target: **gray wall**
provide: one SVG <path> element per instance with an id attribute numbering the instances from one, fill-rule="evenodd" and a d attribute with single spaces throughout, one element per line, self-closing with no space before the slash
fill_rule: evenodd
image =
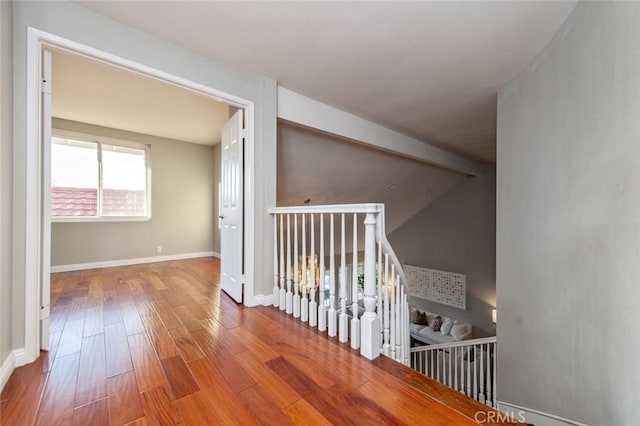
<path id="1" fill-rule="evenodd" d="M 13 224 L 13 309 L 12 320 L 13 348 L 25 348 L 25 287 L 35 287 L 35 283 L 26 283 L 26 257 L 37 256 L 38 247 L 26 247 L 26 196 L 27 192 L 26 171 L 26 98 L 27 28 L 32 27 L 133 61 L 182 78 L 211 87 L 253 102 L 255 106 L 255 159 L 259 159 L 252 170 L 250 177 L 254 187 L 254 204 L 247 206 L 248 215 L 255 225 L 255 239 L 253 235 L 246 236 L 256 241 L 245 275 L 255 285 L 254 294 L 270 294 L 272 285 L 266 277 L 273 277 L 271 217 L 267 213 L 268 207 L 275 206 L 276 136 L 276 113 L 277 87 L 275 81 L 257 77 L 196 54 L 139 31 L 113 20 L 96 14 L 76 4 L 66 1 L 51 2 L 15 2 L 13 27 L 14 103 Z M 32 348 L 27 347 L 27 361 L 37 353 Z M 256 303 L 251 294 L 245 299 L 250 303 Z"/>
<path id="2" fill-rule="evenodd" d="M 13 130 L 12 99 L 12 6 L 11 2 L 1 1 L 0 6 L 0 135 L 0 366 L 5 361 L 12 348 L 11 342 L 12 282 L 11 278 L 12 270 L 12 178 L 12 134 Z"/>
<path id="3" fill-rule="evenodd" d="M 421 308 L 472 323 L 474 337 L 495 336 L 495 326 L 491 320 L 491 310 L 495 307 L 496 297 L 495 252 L 495 195 L 495 167 L 489 164 L 483 177 L 467 177 L 447 193 L 422 210 L 399 228 L 388 236 L 389 240 L 402 263 L 435 269 L 466 274 L 467 291 L 466 310 L 412 297 L 410 303 Z"/>
<path id="4" fill-rule="evenodd" d="M 213 146 L 201 145 L 59 119 L 53 119 L 53 129 L 63 130 L 132 141 L 150 146 L 152 171 L 151 220 L 132 222 L 53 222 L 52 227 L 52 265 L 64 265 L 146 257 L 214 251 L 214 238 L 217 227 L 217 178 L 220 173 L 220 164 L 216 160 Z M 157 255 L 156 246 L 162 246 L 162 253 Z"/>
<path id="5" fill-rule="evenodd" d="M 640 335 L 637 330 L 640 291 L 640 3 L 602 3 L 580 2 L 554 39 L 532 64 L 500 91 L 498 105 L 497 241 L 498 339 L 498 399 L 593 425 L 637 425 L 640 402 Z"/>

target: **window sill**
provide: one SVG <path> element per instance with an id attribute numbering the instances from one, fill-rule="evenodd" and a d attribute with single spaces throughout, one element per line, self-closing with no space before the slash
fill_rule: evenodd
<path id="1" fill-rule="evenodd" d="M 144 217 L 51 217 L 51 223 L 86 223 L 109 222 L 147 222 L 151 220 L 151 217 L 146 216 Z"/>

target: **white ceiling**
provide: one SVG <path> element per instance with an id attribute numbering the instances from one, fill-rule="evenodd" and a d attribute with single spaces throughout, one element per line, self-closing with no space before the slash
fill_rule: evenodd
<path id="1" fill-rule="evenodd" d="M 222 124 L 229 118 L 229 106 L 185 89 L 184 89 L 76 55 L 54 50 L 52 61 L 52 112 L 55 117 L 172 139 L 200 144 L 213 145 L 220 142 Z"/>
<path id="2" fill-rule="evenodd" d="M 391 232 L 434 200 L 446 192 L 465 177 L 461 174 L 443 169 L 420 162 L 331 137 L 287 124 L 280 123 L 278 127 L 277 206 L 300 206 L 308 198 L 310 205 L 377 202 L 386 204 L 386 232 Z"/>
<path id="3" fill-rule="evenodd" d="M 426 141 L 481 161 L 495 161 L 496 90 L 527 65 L 551 38 L 573 8 L 576 2 L 296 2 L 136 2 L 128 1 L 110 2 L 82 1 L 83 6 L 201 54 L 277 80 L 284 86 L 300 93 L 384 124 Z"/>

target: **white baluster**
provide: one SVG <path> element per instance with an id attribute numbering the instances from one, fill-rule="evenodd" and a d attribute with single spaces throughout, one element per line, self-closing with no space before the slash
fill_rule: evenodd
<path id="1" fill-rule="evenodd" d="M 497 353 L 497 340 L 494 344 L 493 349 L 493 407 L 497 409 Z"/>
<path id="2" fill-rule="evenodd" d="M 365 358 L 372 359 L 377 358 L 380 354 L 380 338 L 382 331 L 382 325 L 380 322 L 380 317 L 376 312 L 376 295 L 380 294 L 376 286 L 376 216 L 368 212 L 364 222 L 364 307 L 365 311 L 362 317 L 361 326 L 361 347 L 360 352 Z M 408 358 L 403 362 L 407 363 Z"/>
<path id="3" fill-rule="evenodd" d="M 306 214 L 302 214 L 302 282 L 301 284 L 302 288 L 301 311 L 301 322 L 308 322 L 309 312 L 309 301 L 307 295 L 307 273 L 308 263 L 306 245 Z"/>
<path id="4" fill-rule="evenodd" d="M 396 360 L 401 360 L 401 331 L 400 333 L 401 327 L 401 311 L 400 313 L 402 303 L 400 295 L 401 291 L 400 279 L 398 274 L 396 281 L 397 285 L 396 286 L 397 295 L 396 293 L 396 312 L 395 333 L 396 337 L 395 341 L 396 345 Z"/>
<path id="5" fill-rule="evenodd" d="M 396 308 L 395 297 L 396 292 L 395 289 L 396 282 L 395 271 L 395 266 L 393 263 L 391 266 L 391 289 L 390 312 L 390 356 L 392 359 L 396 359 L 396 346 L 395 342 L 396 334 L 396 325 L 395 323 L 396 319 L 395 312 Z"/>
<path id="6" fill-rule="evenodd" d="M 486 387 L 485 385 L 486 396 L 485 403 L 490 406 L 492 405 L 492 394 L 491 371 L 491 353 L 492 353 L 491 349 L 492 345 L 491 343 L 487 343 L 487 347 L 486 360 L 487 361 L 486 368 Z"/>
<path id="7" fill-rule="evenodd" d="M 279 282 L 278 257 L 278 236 L 277 223 L 278 217 L 277 213 L 274 217 L 274 262 L 273 266 L 274 274 L 273 300 L 273 306 L 278 308 L 279 304 L 279 290 L 278 286 Z"/>
<path id="8" fill-rule="evenodd" d="M 297 280 L 297 261 L 296 263 L 296 268 L 294 272 L 294 276 L 289 278 L 287 283 L 287 287 L 285 297 L 285 308 L 287 314 L 293 314 L 293 294 L 292 292 L 293 282 Z M 287 233 L 288 255 L 289 257 L 291 252 L 291 230 L 290 215 L 287 215 L 287 225 L 288 229 Z M 296 241 L 295 249 L 297 250 L 297 243 Z M 290 257 L 288 263 L 292 263 Z M 294 214 L 294 218 L 298 217 Z"/>
<path id="9" fill-rule="evenodd" d="M 299 271 L 298 248 L 298 234 L 297 213 L 294 217 L 294 291 L 295 293 L 293 297 L 293 318 L 300 318 L 300 306 L 301 304 L 299 292 Z"/>
<path id="10" fill-rule="evenodd" d="M 290 216 L 291 215 L 287 214 L 287 245 L 286 252 L 287 250 L 286 269 L 286 287 L 289 288 L 291 287 L 291 246 L 290 223 Z M 281 286 L 279 295 L 280 299 L 279 303 L 281 310 L 286 310 L 287 304 L 286 297 L 286 293 L 285 286 Z"/>
<path id="11" fill-rule="evenodd" d="M 474 348 L 473 352 L 474 358 L 473 367 L 474 365 L 473 372 L 473 399 L 478 400 L 478 385 L 477 364 L 478 364 L 477 359 L 478 352 L 477 349 L 477 344 L 472 347 Z"/>
<path id="12" fill-rule="evenodd" d="M 337 313 L 336 308 L 337 304 L 336 297 L 336 286 L 335 255 L 334 224 L 334 214 L 330 213 L 330 244 L 329 248 L 330 266 L 329 265 L 330 273 L 330 286 L 329 303 L 328 326 L 328 335 L 331 337 L 335 337 L 337 333 Z"/>
<path id="13" fill-rule="evenodd" d="M 320 239 L 319 268 L 318 293 L 319 297 L 318 310 L 318 330 L 322 332 L 326 330 L 326 312 L 324 300 L 325 285 L 325 270 L 324 247 L 324 227 L 323 214 L 320 214 Z"/>
<path id="14" fill-rule="evenodd" d="M 457 346 L 453 348 L 453 390 L 458 390 L 458 363 L 460 362 L 458 359 L 458 348 Z"/>
<path id="15" fill-rule="evenodd" d="M 472 350 L 471 346 L 467 346 L 466 348 L 467 352 L 467 360 L 466 364 L 467 368 L 466 367 L 467 373 L 467 383 L 466 396 L 470 397 L 471 399 L 472 393 L 472 387 L 471 389 L 472 384 L 471 380 L 472 358 Z"/>
<path id="16" fill-rule="evenodd" d="M 285 261 L 284 250 L 285 244 L 283 234 L 284 230 L 283 221 L 283 216 L 281 213 L 280 218 L 280 230 L 279 234 L 280 238 L 280 246 L 279 265 L 280 274 L 279 272 L 280 278 L 280 288 L 284 288 L 285 284 L 286 275 L 285 270 Z"/>
<path id="17" fill-rule="evenodd" d="M 360 322 L 358 318 L 359 311 L 358 296 L 358 291 L 359 287 L 358 280 L 358 250 L 357 227 L 358 227 L 357 218 L 358 214 L 353 213 L 353 236 L 352 259 L 352 309 L 351 332 L 351 349 L 358 349 L 360 346 Z"/>
<path id="18" fill-rule="evenodd" d="M 384 290 L 383 323 L 383 352 L 386 356 L 390 355 L 390 305 L 389 295 L 391 287 L 390 282 L 389 269 L 388 254 L 385 253 L 385 267 Z"/>
<path id="19" fill-rule="evenodd" d="M 345 213 L 342 214 L 341 229 L 341 256 L 340 279 L 340 295 L 341 311 L 339 319 L 339 341 L 345 343 L 348 339 L 348 317 L 346 313 L 347 300 L 346 287 L 346 260 L 345 227 Z"/>
<path id="20" fill-rule="evenodd" d="M 310 271 L 310 283 L 311 289 L 309 307 L 309 327 L 317 327 L 317 313 L 318 305 L 316 301 L 316 268 L 315 245 L 315 223 L 314 214 L 311 214 L 310 229 L 310 256 L 311 260 Z"/>
<path id="21" fill-rule="evenodd" d="M 479 398 L 478 400 L 482 403 L 486 402 L 485 401 L 485 397 L 484 392 L 485 391 L 484 386 L 485 379 L 484 374 L 484 349 L 483 351 L 484 346 L 482 343 L 480 346 L 480 358 L 479 362 L 480 366 L 479 389 Z"/>

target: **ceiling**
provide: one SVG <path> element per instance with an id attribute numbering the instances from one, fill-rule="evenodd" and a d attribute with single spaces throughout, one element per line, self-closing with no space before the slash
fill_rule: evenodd
<path id="1" fill-rule="evenodd" d="M 60 51 L 54 51 L 52 57 L 52 113 L 54 117 L 199 144 L 212 145 L 220 142 L 222 124 L 229 118 L 229 109 L 227 105 L 185 89 L 76 55 Z"/>
<path id="2" fill-rule="evenodd" d="M 530 62 L 552 37 L 577 2 L 455 2 L 212 2 L 82 1 L 85 7 L 208 57 L 278 80 L 281 85 L 305 95 L 370 119 L 449 150 L 480 161 L 495 162 L 496 110 L 496 91 Z"/>
<path id="3" fill-rule="evenodd" d="M 310 205 L 377 202 L 386 204 L 386 232 L 391 232 L 426 206 L 466 177 L 461 174 L 350 142 L 342 141 L 329 136 L 290 125 L 280 123 L 278 129 L 277 206 L 301 206 L 307 198 Z"/>

